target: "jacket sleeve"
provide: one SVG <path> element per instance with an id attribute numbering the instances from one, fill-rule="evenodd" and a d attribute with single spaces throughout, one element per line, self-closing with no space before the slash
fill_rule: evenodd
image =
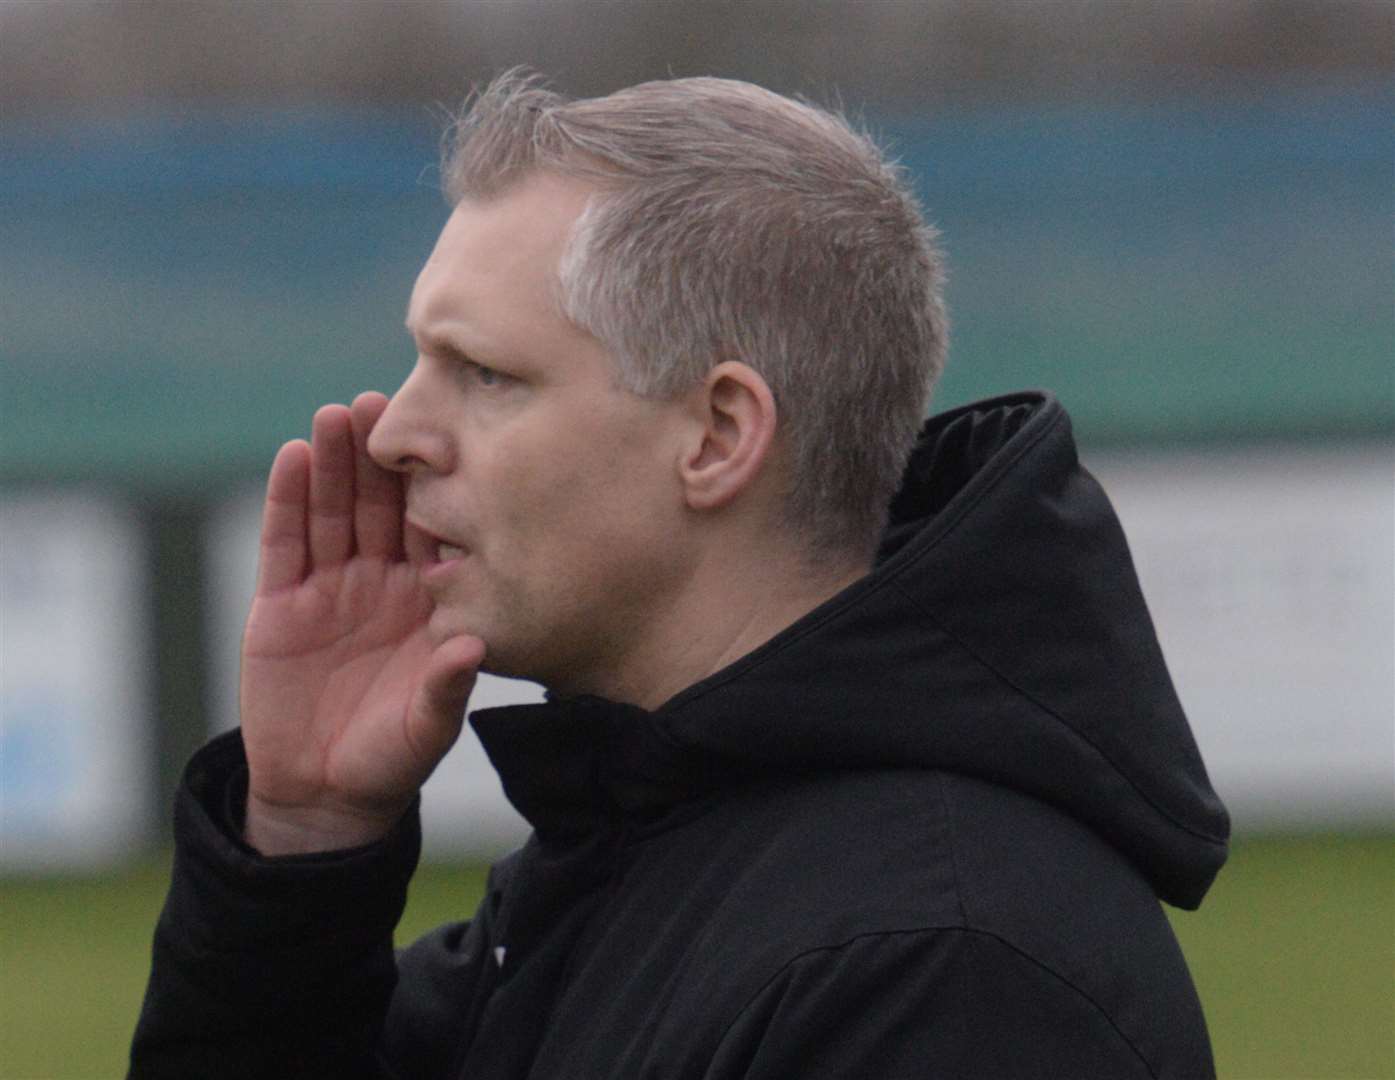
<path id="1" fill-rule="evenodd" d="M 812 951 L 791 962 L 755 996 L 725 1036 L 703 1080 L 769 1080 L 796 1076 L 810 1080 L 843 1080 L 873 1076 L 886 1080 L 943 1080 L 1053 1078 L 1128 1080 L 1159 1076 L 1113 1024 L 1107 1014 L 1068 983 L 994 937 L 958 928 L 865 936 L 839 947 Z"/>
<path id="2" fill-rule="evenodd" d="M 131 1079 L 332 1076 L 346 1079 L 393 1076 L 378 1056 L 384 1022 L 398 977 L 391 938 L 421 846 L 416 807 L 389 837 L 371 846 L 320 855 L 265 858 L 240 841 L 241 809 L 245 802 L 246 766 L 239 732 L 233 732 L 210 743 L 191 760 L 175 806 L 175 854 L 171 886 L 155 932 L 151 974 L 131 1050 Z"/>

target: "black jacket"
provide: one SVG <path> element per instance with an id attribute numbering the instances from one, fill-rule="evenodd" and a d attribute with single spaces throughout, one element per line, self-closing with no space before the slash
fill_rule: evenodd
<path id="1" fill-rule="evenodd" d="M 133 1050 L 134 1077 L 670 1078 L 933 1077 L 1207 1077 L 1213 1072 L 1204 1022 L 1184 961 L 1157 900 L 1194 908 L 1224 860 L 1228 828 L 1167 675 L 1119 526 L 1104 494 L 1078 463 L 1066 414 L 1050 396 L 1023 393 L 956 410 L 927 423 L 875 570 L 766 644 L 653 712 L 587 698 L 481 711 L 472 720 L 513 802 L 536 830 L 526 846 L 494 867 L 488 894 L 472 922 L 441 928 L 394 958 L 390 940 L 419 847 L 415 813 L 385 842 L 348 853 L 264 860 L 236 840 L 246 770 L 236 735 L 214 742 L 193 760 L 177 805 L 175 878 L 156 935 L 153 973 Z"/>

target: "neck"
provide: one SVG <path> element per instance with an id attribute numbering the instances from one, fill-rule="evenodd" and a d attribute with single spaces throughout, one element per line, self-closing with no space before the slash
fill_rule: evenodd
<path id="1" fill-rule="evenodd" d="M 780 559 L 752 559 L 736 564 L 725 553 L 701 563 L 674 601 L 645 620 L 644 633 L 636 635 L 633 651 L 588 692 L 653 710 L 694 683 L 716 673 L 763 644 L 868 572 L 870 564 L 856 559 L 811 571 L 807 561 L 784 556 Z"/>

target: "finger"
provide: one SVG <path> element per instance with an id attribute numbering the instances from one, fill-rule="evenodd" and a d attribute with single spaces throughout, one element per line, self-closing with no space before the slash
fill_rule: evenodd
<path id="1" fill-rule="evenodd" d="M 354 552 L 354 450 L 349 410 L 341 405 L 326 405 L 316 412 L 312 428 L 312 461 L 310 473 L 309 519 L 308 524 L 309 548 L 312 570 L 331 567 L 346 561 Z"/>
<path id="2" fill-rule="evenodd" d="M 408 739 L 421 760 L 432 767 L 447 753 L 461 731 L 468 699 L 484 657 L 485 647 L 481 639 L 466 634 L 451 638 L 437 646 L 428 661 L 426 670 L 410 708 Z"/>
<path id="3" fill-rule="evenodd" d="M 367 445 L 369 434 L 387 406 L 386 396 L 376 393 L 363 393 L 351 405 L 351 425 L 355 450 L 354 465 L 355 480 L 354 527 L 356 549 L 360 555 L 399 560 L 402 556 L 402 534 L 404 507 L 402 477 L 379 466 L 368 453 Z"/>
<path id="4" fill-rule="evenodd" d="M 307 525 L 311 447 L 303 440 L 294 440 L 282 446 L 273 463 L 268 479 L 261 529 L 259 565 L 256 590 L 258 595 L 266 595 L 297 584 L 303 579 L 307 564 Z"/>

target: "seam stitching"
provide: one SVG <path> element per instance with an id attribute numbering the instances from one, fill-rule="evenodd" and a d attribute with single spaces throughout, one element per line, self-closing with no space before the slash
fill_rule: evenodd
<path id="1" fill-rule="evenodd" d="M 1155 1080 L 1158 1076 L 1148 1060 L 1121 1029 L 1110 1014 L 1093 997 L 1052 967 L 1044 963 L 1012 942 L 991 931 L 965 926 L 926 925 L 922 927 L 870 932 L 859 934 L 837 944 L 811 947 L 795 955 L 773 973 L 750 997 L 723 1031 L 717 1045 L 725 1043 L 732 1030 L 760 996 L 779 978 L 801 962 L 816 955 L 834 953 L 866 940 L 917 935 L 927 933 L 960 933 L 986 939 L 997 943 L 1042 971 L 1086 1002 L 1099 1014 Z"/>

